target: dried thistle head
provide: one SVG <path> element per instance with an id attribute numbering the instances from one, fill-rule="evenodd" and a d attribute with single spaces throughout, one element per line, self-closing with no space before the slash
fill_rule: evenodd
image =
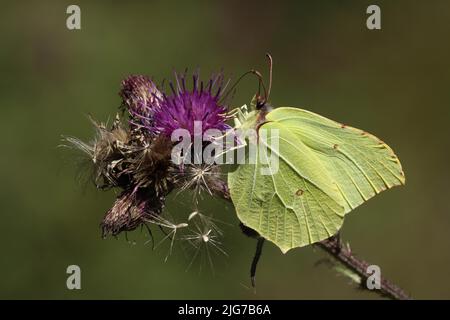
<path id="1" fill-rule="evenodd" d="M 115 236 L 124 231 L 131 231 L 135 229 L 140 225 L 152 219 L 156 216 L 160 215 L 163 209 L 165 197 L 161 196 L 156 196 L 151 190 L 145 189 L 141 189 L 137 190 L 126 190 L 121 193 L 116 200 L 113 206 L 106 214 L 101 222 L 102 236 L 105 237 L 109 234 Z"/>
<path id="2" fill-rule="evenodd" d="M 122 108 L 126 109 L 131 117 L 130 124 L 132 128 L 149 127 L 153 125 L 153 113 L 155 108 L 159 106 L 159 102 L 162 98 L 162 94 L 154 83 L 147 76 L 141 75 L 131 75 L 122 81 L 122 86 L 119 94 L 122 99 Z"/>
<path id="3" fill-rule="evenodd" d="M 96 136 L 94 140 L 89 143 L 85 143 L 76 138 L 70 137 L 64 139 L 72 145 L 72 146 L 84 152 L 90 159 L 93 167 L 94 175 L 94 182 L 97 187 L 104 189 L 116 187 L 120 187 L 124 189 L 133 187 L 146 188 L 151 188 L 155 190 L 157 194 L 165 195 L 170 191 L 172 183 L 169 168 L 172 165 L 170 156 L 172 144 L 170 140 L 164 136 L 151 136 L 142 134 L 138 129 L 131 130 L 129 127 L 124 127 L 121 123 L 120 119 L 117 118 L 109 129 L 103 124 L 92 120 L 96 131 Z"/>
<path id="4" fill-rule="evenodd" d="M 123 162 L 124 154 L 129 150 L 128 146 L 130 139 L 129 132 L 122 127 L 118 118 L 116 118 L 115 122 L 109 130 L 104 124 L 98 123 L 92 120 L 97 133 L 96 137 L 92 145 L 93 149 L 92 161 L 93 163 L 95 175 L 94 180 L 97 187 L 102 188 L 108 188 L 118 186 L 123 183 L 121 180 L 121 166 Z"/>
<path id="5" fill-rule="evenodd" d="M 119 152 L 127 146 L 130 140 L 130 136 L 129 131 L 124 128 L 123 127 L 120 122 L 120 119 L 117 115 L 110 129 L 107 128 L 105 124 L 97 122 L 91 118 L 91 120 L 96 130 L 96 137 L 93 144 L 93 162 L 105 161 L 112 156 L 115 152 Z"/>
<path id="6" fill-rule="evenodd" d="M 169 170 L 172 165 L 171 158 L 171 151 L 172 143 L 167 137 L 161 136 L 157 136 L 146 143 L 148 143 L 147 146 L 140 151 L 136 153 L 135 157 L 130 160 L 129 170 L 133 180 L 134 185 L 141 188 L 150 188 L 154 190 L 157 195 L 165 195 L 169 193 L 172 188 L 173 180 L 170 170 Z"/>
<path id="7" fill-rule="evenodd" d="M 122 125 L 118 115 L 109 129 L 105 124 L 97 122 L 91 118 L 90 119 L 94 126 L 96 132 L 95 137 L 92 141 L 86 143 L 74 137 L 64 137 L 64 141 L 70 144 L 69 146 L 81 151 L 87 156 L 93 167 L 93 178 L 95 185 L 99 188 L 110 188 L 124 184 L 123 177 L 121 177 L 121 166 L 126 153 L 130 151 L 130 142 L 131 136 L 129 131 Z"/>

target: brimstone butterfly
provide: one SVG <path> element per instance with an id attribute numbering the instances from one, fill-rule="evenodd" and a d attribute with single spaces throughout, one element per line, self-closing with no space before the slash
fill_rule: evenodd
<path id="1" fill-rule="evenodd" d="M 261 160 L 259 152 L 255 164 L 241 164 L 232 172 L 228 173 L 228 183 L 232 200 L 239 218 L 243 224 L 255 230 L 263 237 L 275 243 L 284 253 L 293 248 L 305 246 L 331 237 L 341 228 L 345 214 L 382 191 L 405 183 L 405 177 L 399 160 L 390 147 L 375 136 L 359 129 L 344 125 L 309 111 L 290 107 L 279 107 L 269 112 L 264 100 L 257 100 L 253 105 L 254 110 L 240 115 L 237 126 L 243 128 L 253 128 L 257 131 L 278 129 L 278 150 L 271 149 L 270 137 L 259 143 L 267 147 L 269 153 L 276 152 L 278 157 L 278 166 L 273 174 L 260 174 Z"/>

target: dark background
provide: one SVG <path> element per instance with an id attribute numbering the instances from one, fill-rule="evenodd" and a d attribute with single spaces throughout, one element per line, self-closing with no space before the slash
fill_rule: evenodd
<path id="1" fill-rule="evenodd" d="M 227 75 L 235 77 L 254 67 L 266 73 L 265 52 L 270 52 L 275 60 L 272 102 L 275 106 L 295 105 L 376 134 L 393 148 L 401 160 L 406 174 L 407 184 L 376 197 L 347 216 L 342 235 L 359 255 L 381 266 L 381 272 L 417 298 L 450 298 L 449 149 L 450 1 L 298 1 L 270 3 L 235 1 L 149 1 L 145 2 L 77 1 L 81 8 L 82 30 L 70 31 L 66 28 L 66 8 L 72 1 L 45 1 L 27 2 L 7 1 L 0 8 L 0 151 L 0 298 L 73 298 L 206 299 L 212 298 L 251 299 L 378 298 L 374 294 L 357 291 L 349 280 L 324 266 L 314 266 L 324 253 L 310 247 L 293 250 L 284 255 L 272 243 L 266 246 L 259 266 L 256 293 L 249 287 L 248 271 L 255 243 L 240 233 L 232 206 L 216 199 L 205 199 L 201 209 L 233 225 L 225 227 L 224 246 L 230 257 L 213 257 L 215 271 L 198 261 L 186 272 L 191 256 L 180 248 L 164 263 L 167 245 L 152 251 L 144 232 L 129 233 L 130 243 L 123 238 L 101 240 L 99 222 L 115 197 L 115 191 L 103 193 L 75 178 L 80 170 L 72 153 L 58 147 L 62 135 L 74 135 L 89 141 L 93 133 L 87 114 L 101 121 L 112 119 L 120 102 L 118 94 L 121 79 L 130 74 L 140 73 L 154 76 L 158 81 L 172 76 L 172 70 L 200 67 L 204 78 L 223 67 Z M 369 4 L 379 4 L 382 11 L 382 30 L 372 32 L 366 28 L 366 9 Z M 82 272 L 82 291 L 69 291 L 66 287 L 66 267 L 72 264 L 80 265 Z M 190 214 L 190 197 L 181 195 L 170 201 L 168 210 L 174 217 Z M 249 102 L 257 83 L 250 79 L 242 82 L 233 102 L 238 106 Z"/>

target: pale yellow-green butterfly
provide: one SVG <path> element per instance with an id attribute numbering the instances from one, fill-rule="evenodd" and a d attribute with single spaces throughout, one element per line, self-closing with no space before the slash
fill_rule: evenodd
<path id="1" fill-rule="evenodd" d="M 236 120 L 236 127 L 244 129 L 253 128 L 257 130 L 259 143 L 257 148 L 266 147 L 268 152 L 257 153 L 256 162 L 239 165 L 236 170 L 228 174 L 228 181 L 231 197 L 239 218 L 244 225 L 257 231 L 262 237 L 275 243 L 284 253 L 293 248 L 305 246 L 331 237 L 341 228 L 345 214 L 382 191 L 405 183 L 405 177 L 399 160 L 390 147 L 378 138 L 362 130 L 347 126 L 306 110 L 290 107 L 279 107 L 271 111 L 266 103 L 267 93 L 263 99 L 258 95 L 251 112 L 240 112 Z M 261 167 L 271 170 L 271 162 L 260 157 L 267 157 L 276 152 L 278 162 L 273 174 L 261 174 Z M 278 137 L 269 135 L 265 137 L 259 134 L 263 129 L 269 132 L 274 129 L 278 129 Z M 278 138 L 278 151 L 271 147 L 273 138 Z"/>

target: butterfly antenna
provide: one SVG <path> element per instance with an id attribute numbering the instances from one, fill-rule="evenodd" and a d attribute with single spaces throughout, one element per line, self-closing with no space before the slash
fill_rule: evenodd
<path id="1" fill-rule="evenodd" d="M 266 238 L 260 237 L 259 236 L 257 243 L 257 245 L 255 253 L 251 266 L 250 274 L 251 278 L 251 283 L 253 288 L 255 288 L 255 283 L 256 271 L 259 260 L 262 253 L 263 243 L 264 245 L 265 239 Z"/>
<path id="2" fill-rule="evenodd" d="M 269 70 L 269 81 L 268 90 L 266 98 L 266 100 L 267 102 L 270 96 L 272 85 L 272 81 L 273 65 L 273 61 L 272 56 L 268 53 L 266 53 L 266 57 L 268 58 Z"/>
<path id="3" fill-rule="evenodd" d="M 221 98 L 219 102 L 223 102 L 236 87 L 240 82 L 242 80 L 247 76 L 250 75 L 255 75 L 258 79 L 259 83 L 258 96 L 260 95 L 260 91 L 259 93 L 261 87 L 263 88 L 264 92 L 265 102 L 268 98 L 268 94 L 270 94 L 270 89 L 268 93 L 265 87 L 262 74 L 258 71 L 253 69 L 251 69 L 240 76 Z M 269 84 L 271 85 L 271 80 Z"/>
<path id="4" fill-rule="evenodd" d="M 259 80 L 258 83 L 258 90 L 257 93 L 258 91 L 257 95 L 259 98 L 261 91 L 261 80 Z"/>
<path id="5" fill-rule="evenodd" d="M 264 91 L 264 104 L 267 100 L 267 97 L 268 93 L 266 87 L 265 87 L 262 74 L 258 71 L 256 70 L 252 70 L 254 75 L 255 74 L 258 77 L 259 81 L 259 85 L 262 86 L 262 87 Z M 258 91 L 258 98 L 260 98 L 260 95 Z"/>
<path id="6" fill-rule="evenodd" d="M 226 92 L 222 97 L 220 101 L 224 101 L 229 95 L 236 87 L 240 82 L 242 80 L 247 76 L 250 74 L 254 74 L 254 70 L 249 70 L 240 76 L 234 83 Z"/>

